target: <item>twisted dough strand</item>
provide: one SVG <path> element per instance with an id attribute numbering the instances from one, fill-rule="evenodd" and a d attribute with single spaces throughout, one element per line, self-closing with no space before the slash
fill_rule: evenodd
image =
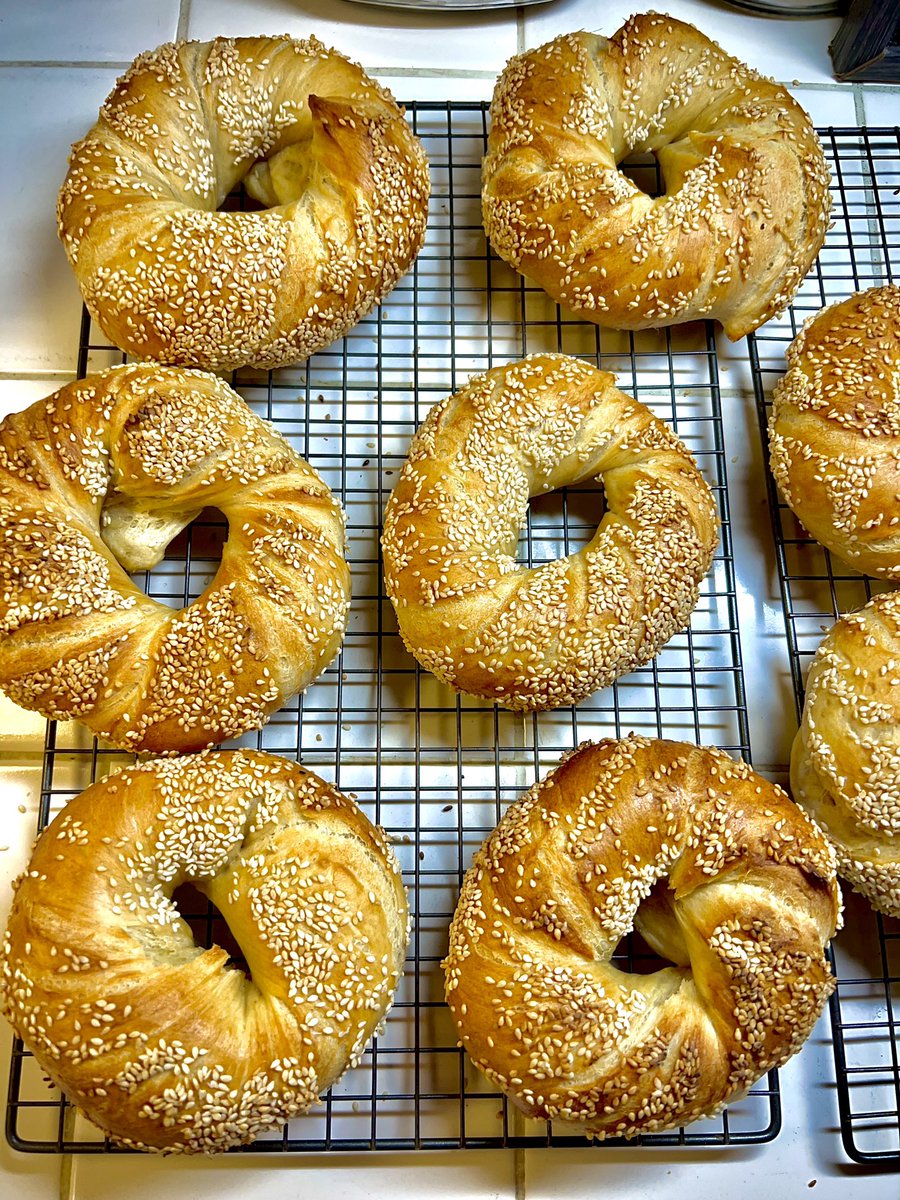
<path id="1" fill-rule="evenodd" d="M 245 1142 L 307 1110 L 349 1065 L 355 1065 L 391 1002 L 408 939 L 408 908 L 400 871 L 384 832 L 369 822 L 356 804 L 301 766 L 264 753 L 239 751 L 148 761 L 107 777 L 73 799 L 45 830 L 17 887 L 2 953 L 3 1009 L 42 1068 L 93 1121 L 124 1145 L 170 1152 L 214 1153 Z M 201 949 L 173 900 L 173 892 L 188 880 L 217 906 L 246 960 L 249 977 L 227 965 L 228 953 L 217 945 Z"/>
<path id="2" fill-rule="evenodd" d="M 308 685 L 336 654 L 350 605 L 342 511 L 313 469 L 221 380 L 203 373 L 149 365 L 128 365 L 72 384 L 0 423 L 0 686 L 18 703 L 56 719 L 78 718 L 111 744 L 133 750 L 187 750 L 200 748 L 261 725 L 287 698 Z M 180 613 L 144 595 L 125 573 L 157 564 L 170 540 L 208 505 L 218 506 L 229 520 L 219 571 L 201 596 Z"/>
<path id="3" fill-rule="evenodd" d="M 792 751 L 791 782 L 794 798 L 817 821 L 835 847 L 839 872 L 878 910 L 900 918 L 900 591 L 875 595 L 863 608 L 836 621 L 820 644 L 808 675 L 803 716 Z"/>
<path id="4" fill-rule="evenodd" d="M 840 910 L 833 855 L 822 834 L 781 790 L 721 752 L 680 743 L 631 738 L 584 746 L 510 807 L 478 854 L 464 882 L 453 923 L 445 968 L 447 998 L 466 1048 L 476 1065 L 531 1117 L 577 1122 L 589 1135 L 603 1137 L 669 1128 L 711 1114 L 801 1047 L 835 984 L 822 949 L 835 930 Z M 633 925 L 661 956 L 676 964 L 647 975 L 621 971 L 610 962 L 620 941 Z"/>
<path id="5" fill-rule="evenodd" d="M 648 408 L 616 389 L 613 376 L 565 355 L 535 355 L 473 378 L 458 392 L 433 408 L 411 443 L 408 460 L 385 510 L 383 540 L 385 580 L 406 645 L 424 666 L 457 689 L 491 699 L 513 709 L 534 710 L 575 703 L 650 659 L 689 620 L 717 543 L 717 519 L 712 495 L 685 446 Z M 531 496 L 594 477 L 603 483 L 607 508 L 593 539 L 582 551 L 532 569 L 519 568 L 514 555 Z"/>
<path id="6" fill-rule="evenodd" d="M 483 212 L 486 231 L 497 254 L 588 320 L 619 329 L 658 327 L 709 316 L 721 322 L 730 339 L 740 338 L 787 306 L 824 242 L 830 208 L 829 173 L 812 124 L 788 92 L 740 63 L 691 26 L 659 13 L 634 15 L 610 40 L 585 32 L 565 35 L 511 60 L 498 81 L 491 108 L 491 127 L 483 174 Z M 619 171 L 617 165 L 631 153 L 655 152 L 665 181 L 665 194 L 652 199 Z"/>
<path id="7" fill-rule="evenodd" d="M 900 578 L 900 286 L 888 285 L 861 292 L 826 308 L 808 319 L 787 350 L 788 370 L 775 386 L 769 428 L 771 470 L 783 497 L 813 537 L 858 570 L 889 579 Z"/>
<path id="8" fill-rule="evenodd" d="M 424 152 L 392 97 L 354 64 L 315 40 L 257 37 L 168 44 L 140 56 L 119 81 L 102 108 L 98 122 L 74 148 L 58 204 L 58 229 L 89 309 L 111 341 L 137 357 L 220 370 L 250 364 L 271 369 L 304 358 L 343 335 L 390 290 L 416 257 L 424 236 L 430 182 Z M 266 207 L 264 211 L 217 212 L 227 195 L 245 176 L 249 192 Z"/>

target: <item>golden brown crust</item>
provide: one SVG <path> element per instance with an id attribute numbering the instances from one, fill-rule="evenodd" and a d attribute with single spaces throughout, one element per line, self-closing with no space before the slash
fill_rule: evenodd
<path id="1" fill-rule="evenodd" d="M 447 998 L 466 1048 L 477 1065 L 531 1117 L 577 1122 L 591 1136 L 626 1135 L 672 1127 L 712 1113 L 797 1050 L 811 1030 L 834 983 L 822 948 L 835 931 L 840 906 L 832 852 L 821 834 L 781 790 L 721 752 L 681 743 L 631 738 L 583 746 L 510 808 L 480 851 L 464 881 L 445 963 Z M 655 950 L 675 964 L 647 976 L 624 973 L 609 962 L 621 938 L 635 925 Z"/>
<path id="2" fill-rule="evenodd" d="M 879 911 L 900 918 L 900 591 L 876 595 L 863 608 L 838 620 L 826 634 L 810 667 L 801 726 L 794 743 L 791 767 L 791 784 L 794 797 L 823 829 L 835 848 L 839 872 Z"/>
<path id="3" fill-rule="evenodd" d="M 771 469 L 783 497 L 813 538 L 862 572 L 892 579 L 900 576 L 900 286 L 888 285 L 857 294 L 824 309 L 808 321 L 787 350 L 788 371 L 775 387 L 769 428 Z"/>
<path id="4" fill-rule="evenodd" d="M 221 369 L 250 364 L 272 368 L 302 359 L 343 335 L 393 287 L 413 262 L 424 236 L 430 178 L 423 150 L 390 94 L 344 57 L 315 40 L 257 37 L 168 44 L 138 57 L 104 103 L 97 123 L 73 151 L 58 205 L 59 231 L 89 310 L 113 342 L 137 356 L 182 365 Z M 265 211 L 216 212 L 231 189 L 245 177 L 251 194 L 265 206 Z"/>
<path id="5" fill-rule="evenodd" d="M 434 407 L 412 441 L 407 462 L 385 510 L 383 540 L 385 580 L 406 646 L 425 667 L 455 688 L 523 711 L 575 703 L 652 658 L 672 635 L 688 623 L 717 544 L 717 522 L 712 494 L 682 442 L 649 409 L 616 389 L 613 376 L 565 355 L 536 355 L 472 378 L 462 390 Z M 608 508 L 591 543 L 580 552 L 534 569 L 519 568 L 514 555 L 531 496 L 593 477 L 602 482 Z"/>
<path id="6" fill-rule="evenodd" d="M 261 726 L 272 712 L 319 675 L 341 645 L 349 603 L 349 573 L 344 557 L 343 513 L 322 480 L 271 426 L 253 413 L 221 379 L 199 372 L 144 364 L 116 368 L 70 385 L 0 423 L 0 685 L 15 702 L 55 719 L 79 718 L 100 737 L 127 750 L 194 750 Z M 169 541 L 207 505 L 217 505 L 229 520 L 229 534 L 217 574 L 199 598 L 179 612 L 145 596 L 125 574 L 158 563 Z"/>
<path id="7" fill-rule="evenodd" d="M 829 174 L 809 118 L 786 91 L 729 56 L 694 27 L 664 15 L 649 13 L 631 17 L 610 40 L 585 32 L 569 34 L 511 60 L 498 81 L 491 109 L 491 127 L 483 174 L 483 212 L 486 231 L 496 252 L 559 301 L 596 323 L 622 329 L 657 327 L 707 317 L 719 320 L 732 340 L 743 336 L 786 307 L 824 242 L 830 207 Z M 663 197 L 649 198 L 616 167 L 631 153 L 656 152 L 666 185 Z"/>
<path id="8" fill-rule="evenodd" d="M 356 1063 L 391 1002 L 409 938 L 406 892 L 387 838 L 352 801 L 299 765 L 264 753 L 240 751 L 144 762 L 98 782 L 67 805 L 40 837 L 26 873 L 18 881 L 3 952 L 4 1011 L 43 1069 L 93 1121 L 124 1145 L 175 1152 L 218 1152 L 304 1112 L 350 1064 Z M 216 904 L 246 958 L 250 977 L 226 967 L 227 953 L 217 946 L 202 950 L 172 901 L 172 893 L 188 880 Z"/>

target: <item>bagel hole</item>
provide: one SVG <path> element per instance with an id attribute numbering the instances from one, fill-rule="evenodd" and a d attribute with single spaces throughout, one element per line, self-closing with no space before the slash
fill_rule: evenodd
<path id="1" fill-rule="evenodd" d="M 148 597 L 174 609 L 180 609 L 195 601 L 213 579 L 221 563 L 222 551 L 228 536 L 228 521 L 219 509 L 211 507 L 204 509 L 189 525 L 178 533 L 167 546 L 160 562 L 148 570 L 132 572 L 131 579 Z"/>
<path id="2" fill-rule="evenodd" d="M 636 929 L 625 936 L 618 945 L 612 957 L 612 963 L 618 970 L 632 974 L 651 975 L 663 968 L 676 966 L 671 960 L 661 957 L 645 940 Z"/>
<path id="3" fill-rule="evenodd" d="M 249 979 L 250 974 L 243 954 L 227 923 L 218 908 L 190 882 L 185 882 L 175 889 L 171 899 L 179 914 L 191 930 L 196 945 L 203 950 L 217 946 L 228 955 L 227 968 L 239 970 Z"/>
<path id="4" fill-rule="evenodd" d="M 618 164 L 618 169 L 641 191 L 652 198 L 665 194 L 665 183 L 659 163 L 654 155 L 648 152 L 643 154 L 630 156 L 624 161 Z"/>
<path id="5" fill-rule="evenodd" d="M 241 183 L 229 193 L 219 207 L 218 212 L 246 212 L 265 211 L 266 206 L 252 197 Z"/>
<path id="6" fill-rule="evenodd" d="M 517 550 L 517 558 L 520 564 L 534 566 L 578 553 L 590 543 L 606 510 L 603 488 L 599 481 L 591 480 L 579 485 L 535 496 L 530 500 L 526 523 L 520 535 Z"/>
<path id="7" fill-rule="evenodd" d="M 689 970 L 690 956 L 675 910 L 675 897 L 668 885 L 668 879 L 664 877 L 657 880 L 649 894 L 640 904 L 634 917 L 634 929 L 618 944 L 612 961 L 621 970 L 636 974 L 651 974 L 669 966 L 682 971 Z"/>

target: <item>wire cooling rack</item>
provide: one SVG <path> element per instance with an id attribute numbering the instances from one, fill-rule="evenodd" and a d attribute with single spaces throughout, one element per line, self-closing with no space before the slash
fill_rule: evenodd
<path id="1" fill-rule="evenodd" d="M 463 872 L 507 805 L 581 740 L 633 732 L 717 745 L 737 755 L 749 756 L 714 334 L 708 323 L 633 335 L 604 331 L 562 313 L 546 296 L 488 253 L 480 216 L 480 164 L 486 138 L 486 105 L 421 103 L 410 106 L 410 118 L 430 157 L 433 187 L 427 242 L 414 268 L 379 309 L 344 339 L 301 366 L 268 374 L 242 369 L 233 382 L 256 411 L 270 419 L 324 477 L 346 506 L 354 597 L 341 657 L 306 692 L 241 743 L 300 760 L 350 794 L 391 834 L 403 868 L 413 915 L 412 945 L 395 1004 L 359 1067 L 347 1074 L 314 1112 L 252 1145 L 252 1151 L 279 1151 L 586 1145 L 582 1136 L 523 1118 L 474 1068 L 460 1048 L 444 998 L 440 964 Z M 650 405 L 689 444 L 714 491 L 722 524 L 721 544 L 689 630 L 673 638 L 654 662 L 577 706 L 523 718 L 474 698 L 455 696 L 405 653 L 381 580 L 379 538 L 382 509 L 402 466 L 411 436 L 431 405 L 476 372 L 535 351 L 566 351 L 616 372 L 621 387 Z M 34 1061 L 17 1041 L 11 1071 L 7 1133 L 13 1147 L 31 1151 L 100 1152 L 111 1148 L 99 1132 L 49 1089 Z M 603 508 L 597 485 L 535 499 L 520 545 L 520 560 L 531 564 L 554 559 L 588 543 Z M 172 544 L 163 563 L 139 580 L 149 595 L 179 607 L 198 597 L 217 567 L 225 530 L 219 514 L 206 512 Z M 781 1127 L 777 1077 L 772 1073 L 722 1115 L 673 1132 L 643 1136 L 644 1145 L 716 1146 L 770 1141 Z M 96 745 L 78 724 L 48 725 L 41 812 L 44 823 L 73 795 L 129 758 Z M 201 941 L 230 945 L 220 918 L 194 897 L 180 896 L 180 906 Z M 80 375 L 122 360 L 84 317 L 78 367 Z M 620 965 L 640 972 L 655 969 L 652 953 L 635 936 L 621 947 Z M 649 192 L 659 187 L 653 166 L 635 168 L 635 177 Z"/>
<path id="2" fill-rule="evenodd" d="M 845 927 L 832 948 L 839 985 L 830 1002 L 842 1140 L 848 1155 L 860 1163 L 900 1164 L 900 922 L 875 914 L 863 900 L 845 886 Z M 834 129 L 821 132 L 832 170 L 834 201 L 833 225 L 817 264 L 787 312 L 750 338 L 751 365 L 762 434 L 766 444 L 771 391 L 785 369 L 785 350 L 805 320 L 827 304 L 900 278 L 900 129 Z M 874 593 L 896 586 L 862 576 L 812 540 L 781 499 L 770 474 L 766 473 L 798 717 L 802 710 L 806 672 L 824 632 L 842 614 L 862 606 Z"/>

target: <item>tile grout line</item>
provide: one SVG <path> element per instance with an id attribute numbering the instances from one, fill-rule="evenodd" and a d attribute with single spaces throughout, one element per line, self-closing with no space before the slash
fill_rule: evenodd
<path id="1" fill-rule="evenodd" d="M 187 39 L 190 20 L 190 14 L 191 0 L 180 0 L 179 12 L 175 37 L 179 41 Z"/>
<path id="2" fill-rule="evenodd" d="M 76 1163 L 74 1155 L 70 1152 L 60 1155 L 59 1184 L 58 1200 L 74 1200 L 76 1193 Z M 64 1122 L 64 1136 L 68 1141 L 74 1134 L 75 1111 L 70 1106 L 65 1109 Z"/>
<path id="3" fill-rule="evenodd" d="M 75 1164 L 71 1153 L 61 1154 L 59 1182 L 59 1200 L 73 1200 L 75 1193 L 74 1187 L 75 1183 Z"/>
<path id="4" fill-rule="evenodd" d="M 497 76 L 496 71 L 490 71 L 450 68 L 385 67 L 365 67 L 368 74 L 383 77 L 421 77 L 436 78 L 485 79 L 494 80 Z"/>
<path id="5" fill-rule="evenodd" d="M 61 380 L 72 380 L 75 376 L 75 371 L 61 369 L 33 370 L 24 369 L 20 370 L 0 370 L 0 382 L 35 382 Z"/>
<path id="6" fill-rule="evenodd" d="M 369 65 L 365 68 L 369 73 L 383 76 L 449 78 L 496 79 L 498 71 L 439 67 L 406 67 Z M 131 65 L 132 60 L 112 60 L 12 59 L 0 61 L 0 70 L 7 69 L 63 68 L 68 69 L 110 69 L 123 70 Z M 826 83 L 798 80 L 778 80 L 781 86 L 812 91 L 852 94 L 860 102 L 866 90 L 879 93 L 900 93 L 898 85 L 870 83 L 865 84 L 833 82 Z M 190 17 L 190 0 L 182 0 L 176 35 L 179 39 L 187 36 Z M 525 48 L 524 21 L 517 30 L 517 54 Z"/>
<path id="7" fill-rule="evenodd" d="M 876 277 L 882 274 L 881 257 L 878 247 L 881 243 L 875 211 L 877 209 L 878 183 L 871 157 L 863 172 L 865 180 L 864 191 L 866 202 L 867 218 L 866 222 L 871 245 L 869 259 L 870 264 Z M 859 126 L 866 127 L 866 110 L 864 89 L 861 83 L 854 83 L 853 88 L 856 118 Z M 889 271 L 889 252 L 885 250 L 886 260 L 885 265 Z"/>
<path id="8" fill-rule="evenodd" d="M 14 60 L 0 61 L 0 69 L 39 68 L 94 69 L 110 69 L 123 70 L 132 64 L 130 60 L 28 60 Z"/>
<path id="9" fill-rule="evenodd" d="M 855 115 L 858 125 L 865 126 L 866 122 L 864 93 L 862 84 L 857 83 L 852 84 L 852 92 L 854 100 L 855 111 Z"/>
<path id="10" fill-rule="evenodd" d="M 526 1151 L 521 1148 L 514 1148 L 513 1153 L 514 1183 L 514 1196 L 515 1200 L 526 1200 Z"/>
<path id="11" fill-rule="evenodd" d="M 809 91 L 837 92 L 849 94 L 862 85 L 837 81 L 831 82 L 813 82 L 794 79 L 790 81 L 781 81 L 781 86 L 805 89 Z M 894 85 L 884 85 L 889 90 L 893 90 Z"/>
<path id="12" fill-rule="evenodd" d="M 494 70 L 481 70 L 461 68 L 443 68 L 384 66 L 375 65 L 364 68 L 369 74 L 385 76 L 411 77 L 496 79 L 498 72 Z M 124 70 L 131 66 L 133 60 L 55 60 L 24 59 L 0 61 L 0 69 L 38 69 L 42 68 L 63 69 L 109 69 Z M 180 20 L 175 37 L 182 38 L 182 25 Z"/>

